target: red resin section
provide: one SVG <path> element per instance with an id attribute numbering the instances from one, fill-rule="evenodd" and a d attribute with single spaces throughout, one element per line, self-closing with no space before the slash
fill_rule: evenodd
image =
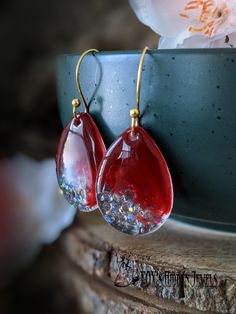
<path id="1" fill-rule="evenodd" d="M 82 211 L 90 211 L 95 209 L 96 207 L 95 185 L 98 168 L 105 153 L 105 146 L 99 131 L 91 116 L 87 113 L 81 113 L 78 117 L 70 122 L 63 131 L 59 144 L 56 160 L 56 169 L 59 185 L 65 197 L 70 204 Z"/>
<path id="2" fill-rule="evenodd" d="M 120 231 L 132 234 L 143 234 L 155 231 L 163 224 L 168 217 L 172 209 L 173 203 L 173 193 L 172 182 L 169 170 L 165 160 L 158 147 L 145 130 L 141 127 L 137 127 L 134 134 L 129 128 L 111 145 L 101 165 L 97 182 L 98 204 L 107 222 L 111 224 Z"/>

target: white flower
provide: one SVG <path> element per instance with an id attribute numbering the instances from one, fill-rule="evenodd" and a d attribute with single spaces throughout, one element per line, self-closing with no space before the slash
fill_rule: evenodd
<path id="1" fill-rule="evenodd" d="M 159 48 L 205 48 L 228 47 L 232 47 L 236 46 L 236 0 L 149 0 L 130 0 L 131 5 L 139 19 L 145 24 L 151 27 L 157 33 L 161 35 Z"/>
<path id="2" fill-rule="evenodd" d="M 64 228 L 71 224 L 75 214 L 75 209 L 70 206 L 64 199 L 59 190 L 55 172 L 55 160 L 47 160 L 38 162 L 24 156 L 18 156 L 11 159 L 0 161 L 0 197 L 1 201 L 0 208 L 0 272 L 5 275 L 5 281 L 15 271 L 30 261 L 39 251 L 42 245 L 53 242 Z M 0 285 L 4 284 L 4 280 L 2 277 Z"/>

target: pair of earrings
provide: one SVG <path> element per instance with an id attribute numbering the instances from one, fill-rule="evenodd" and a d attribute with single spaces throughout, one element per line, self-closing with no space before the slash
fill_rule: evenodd
<path id="1" fill-rule="evenodd" d="M 85 107 L 85 112 L 77 113 L 80 102 L 77 98 L 72 101 L 73 109 L 73 118 L 64 129 L 60 141 L 56 161 L 56 168 L 59 185 L 67 201 L 82 212 L 94 211 L 98 206 L 107 222 L 120 231 L 131 235 L 148 234 L 157 230 L 167 219 L 172 209 L 173 203 L 173 190 L 171 176 L 165 160 L 161 152 L 155 143 L 145 130 L 139 124 L 140 87 L 144 58 L 149 47 L 145 47 L 141 55 L 138 72 L 136 91 L 136 108 L 130 111 L 131 121 L 131 127 L 125 130 L 106 151 L 100 132 L 88 112 L 88 107 L 79 82 L 79 71 L 82 60 L 89 53 L 97 53 L 97 49 L 89 49 L 81 55 L 76 68 L 76 81 L 78 90 Z"/>

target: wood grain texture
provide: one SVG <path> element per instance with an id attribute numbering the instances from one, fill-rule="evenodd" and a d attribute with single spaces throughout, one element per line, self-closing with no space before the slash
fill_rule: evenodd
<path id="1" fill-rule="evenodd" d="M 198 314 L 203 313 L 180 304 L 176 304 L 172 301 L 159 299 L 149 295 L 145 295 L 140 291 L 129 288 L 120 289 L 114 286 L 110 280 L 104 277 L 96 279 L 82 271 L 80 268 L 76 268 L 68 264 L 66 268 L 64 263 L 63 268 L 63 273 L 62 280 L 65 291 L 70 291 L 70 294 L 73 295 L 74 304 L 77 309 L 78 313 L 94 313 L 98 314 L 111 313 L 123 314 L 127 313 L 140 314 L 149 314 L 153 313 L 164 314 L 172 314 L 176 313 L 189 314 Z"/>
<path id="2" fill-rule="evenodd" d="M 159 299 L 170 300 L 176 304 L 183 304 L 190 308 L 207 312 L 236 313 L 236 239 L 232 237 L 226 237 L 203 234 L 175 229 L 170 223 L 152 235 L 144 237 L 131 237 L 120 233 L 108 226 L 97 213 L 78 216 L 78 222 L 63 235 L 60 242 L 67 256 L 85 272 L 94 278 L 107 279 L 114 285 L 124 286 L 141 291 L 146 296 L 153 296 Z M 120 290 L 125 289 L 120 286 Z"/>

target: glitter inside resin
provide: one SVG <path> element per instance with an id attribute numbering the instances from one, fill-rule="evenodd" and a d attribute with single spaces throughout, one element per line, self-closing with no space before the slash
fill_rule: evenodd
<path id="1" fill-rule="evenodd" d="M 172 209 L 173 203 L 173 193 L 172 182 L 168 167 L 162 154 L 155 143 L 148 134 L 142 127 L 137 127 L 134 134 L 129 128 L 113 143 L 107 152 L 101 164 L 98 175 L 96 188 L 98 205 L 106 221 L 120 231 L 132 235 L 147 234 L 156 231 L 167 219 Z"/>
<path id="2" fill-rule="evenodd" d="M 97 205 L 95 193 L 95 187 L 96 177 L 99 165 L 105 153 L 105 147 L 101 136 L 91 116 L 87 113 L 81 113 L 77 118 L 72 120 L 66 127 L 63 132 L 59 143 L 56 161 L 56 167 L 58 182 L 66 200 L 73 206 L 81 211 L 85 211 L 87 212 L 96 209 Z"/>

